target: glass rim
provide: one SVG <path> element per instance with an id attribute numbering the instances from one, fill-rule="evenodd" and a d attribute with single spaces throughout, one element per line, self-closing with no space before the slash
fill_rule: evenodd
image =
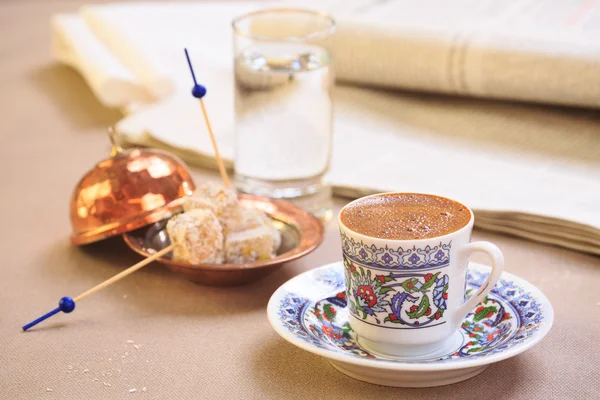
<path id="1" fill-rule="evenodd" d="M 326 37 L 332 35 L 336 29 L 336 23 L 332 16 L 323 12 L 312 10 L 296 8 L 273 8 L 254 11 L 243 14 L 233 19 L 231 24 L 234 34 L 249 39 L 267 41 L 277 40 L 294 42 L 303 41 L 320 37 Z M 261 15 L 269 14 L 270 13 L 276 14 L 295 13 L 299 13 L 318 17 L 327 22 L 327 26 L 324 28 L 304 35 L 296 36 L 288 36 L 278 37 L 274 36 L 254 35 L 243 31 L 239 25 L 244 20 Z"/>

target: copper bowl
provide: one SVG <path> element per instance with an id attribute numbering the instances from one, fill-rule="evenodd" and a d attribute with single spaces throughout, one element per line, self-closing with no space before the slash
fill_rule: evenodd
<path id="1" fill-rule="evenodd" d="M 181 160 L 166 152 L 153 149 L 135 149 L 123 151 L 113 140 L 114 147 L 111 158 L 100 162 L 81 179 L 74 190 L 70 205 L 70 215 L 72 227 L 71 242 L 76 245 L 87 244 L 139 228 L 166 218 L 181 207 L 184 196 L 192 193 L 195 188 L 191 175 Z"/>
<path id="2" fill-rule="evenodd" d="M 322 242 L 324 235 L 323 225 L 319 219 L 288 202 L 278 201 L 253 195 L 241 194 L 239 197 L 241 206 L 262 208 L 272 220 L 274 224 L 281 233 L 282 243 L 277 252 L 277 256 L 270 260 L 244 264 L 204 264 L 196 265 L 172 260 L 171 253 L 157 260 L 166 265 L 169 270 L 180 274 L 193 282 L 210 285 L 225 286 L 249 283 L 265 276 L 280 267 L 285 263 L 306 255 L 318 247 Z M 165 227 L 167 219 L 123 235 L 125 241 L 129 247 L 141 255 L 148 257 L 171 244 Z"/>

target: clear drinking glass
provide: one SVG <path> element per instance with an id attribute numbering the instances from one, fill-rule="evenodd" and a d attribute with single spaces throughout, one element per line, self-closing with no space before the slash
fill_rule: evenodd
<path id="1" fill-rule="evenodd" d="M 285 9 L 256 11 L 237 18 L 232 23 L 234 36 L 235 104 L 236 126 L 234 167 L 236 186 L 240 191 L 290 201 L 318 216 L 329 216 L 331 207 L 331 189 L 323 181 L 329 166 L 332 142 L 332 92 L 334 81 L 333 59 L 331 53 L 331 43 L 335 28 L 334 19 L 324 14 L 307 10 Z"/>

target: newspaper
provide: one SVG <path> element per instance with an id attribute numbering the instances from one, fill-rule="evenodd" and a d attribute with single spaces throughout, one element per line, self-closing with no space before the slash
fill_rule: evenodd
<path id="1" fill-rule="evenodd" d="M 500 99 L 589 107 L 600 107 L 600 3 L 593 0 L 555 0 L 549 1 L 527 0 L 325 0 L 309 0 L 301 2 L 303 7 L 321 9 L 332 14 L 339 23 L 334 43 L 337 77 L 342 81 L 359 84 Z M 300 4 L 294 0 L 288 4 Z"/>

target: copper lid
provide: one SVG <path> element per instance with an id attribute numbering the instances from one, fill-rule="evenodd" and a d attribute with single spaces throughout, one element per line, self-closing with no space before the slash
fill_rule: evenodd
<path id="1" fill-rule="evenodd" d="M 166 152 L 154 149 L 143 149 L 137 148 L 123 151 L 116 143 L 113 131 L 109 130 L 110 136 L 113 143 L 113 150 L 110 158 L 99 163 L 80 180 L 73 193 L 70 205 L 70 216 L 72 227 L 71 242 L 76 245 L 87 244 L 137 229 L 165 218 L 182 205 L 184 196 L 192 193 L 195 188 L 190 172 L 180 159 Z"/>

